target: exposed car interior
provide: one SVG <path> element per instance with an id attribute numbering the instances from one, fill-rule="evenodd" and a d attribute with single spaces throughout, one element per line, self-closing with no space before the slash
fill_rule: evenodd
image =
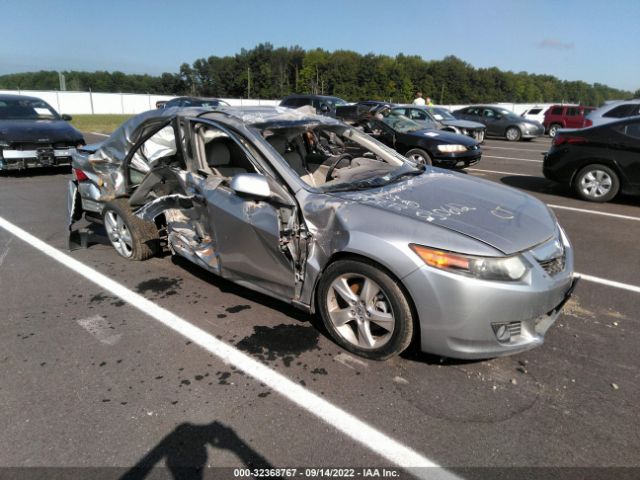
<path id="1" fill-rule="evenodd" d="M 266 140 L 307 185 L 315 187 L 333 186 L 387 173 L 401 165 L 404 159 L 395 153 L 388 152 L 355 129 L 342 126 L 329 127 L 325 125 L 264 129 L 263 134 Z"/>

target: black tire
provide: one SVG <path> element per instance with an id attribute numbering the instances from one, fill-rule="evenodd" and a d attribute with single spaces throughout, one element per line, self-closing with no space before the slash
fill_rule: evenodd
<path id="1" fill-rule="evenodd" d="M 518 141 L 521 139 L 522 135 L 521 129 L 515 126 L 510 126 L 512 127 L 507 128 L 505 132 L 505 138 L 509 141 Z"/>
<path id="2" fill-rule="evenodd" d="M 549 133 L 549 137 L 554 138 L 559 128 L 562 128 L 562 125 L 555 123 L 551 125 L 550 124 L 548 135 Z"/>
<path id="3" fill-rule="evenodd" d="M 433 163 L 430 155 L 423 149 L 416 148 L 408 151 L 404 156 L 415 161 L 420 164 L 429 165 L 430 167 Z"/>
<path id="4" fill-rule="evenodd" d="M 159 233 L 155 224 L 141 219 L 133 214 L 126 199 L 122 198 L 107 203 L 103 210 L 102 216 L 109 239 L 116 252 L 123 257 L 129 260 L 141 261 L 150 258 L 156 254 L 160 249 L 159 240 Z M 113 225 L 113 215 L 121 219 L 124 226 L 130 235 L 130 245 L 126 244 L 117 244 L 122 241 L 120 233 L 109 227 Z"/>
<path id="5" fill-rule="evenodd" d="M 408 299 L 396 280 L 382 269 L 371 262 L 344 259 L 337 261 L 329 265 L 321 277 L 317 291 L 317 304 L 325 327 L 334 340 L 345 349 L 357 355 L 374 360 L 384 360 L 401 353 L 411 344 L 414 328 L 414 318 Z M 360 276 L 372 281 L 380 289 L 368 306 L 366 302 L 349 304 L 333 287 L 334 283 L 351 276 L 354 283 L 349 288 L 356 297 L 365 290 L 363 285 L 357 295 L 354 290 Z M 364 320 L 368 324 L 367 329 L 372 337 L 382 344 L 371 347 L 364 347 L 356 344 L 362 337 L 359 326 Z M 350 309 L 353 318 L 340 327 L 336 327 L 331 315 Z M 387 327 L 383 328 L 373 320 L 371 313 L 389 316 L 393 325 L 393 332 L 388 332 Z M 346 307 L 337 303 L 338 297 Z M 377 287 L 371 291 L 378 291 Z M 352 337 L 351 341 L 346 337 Z"/>
<path id="6" fill-rule="evenodd" d="M 584 167 L 574 177 L 572 186 L 577 195 L 584 200 L 601 203 L 611 200 L 619 193 L 620 187 L 620 182 L 618 174 L 608 166 L 600 164 L 592 164 Z M 594 185 L 601 185 L 600 189 L 595 186 L 589 189 L 589 175 L 596 182 L 600 182 Z"/>

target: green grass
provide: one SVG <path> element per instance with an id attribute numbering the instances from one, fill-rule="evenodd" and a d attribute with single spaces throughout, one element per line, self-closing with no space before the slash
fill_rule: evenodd
<path id="1" fill-rule="evenodd" d="M 133 115 L 119 114 L 97 114 L 95 115 L 73 115 L 70 123 L 76 128 L 82 132 L 95 132 L 109 134 L 113 132 L 117 127 Z"/>

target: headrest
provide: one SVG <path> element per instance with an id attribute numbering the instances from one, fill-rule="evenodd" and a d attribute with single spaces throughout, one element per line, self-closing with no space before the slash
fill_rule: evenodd
<path id="1" fill-rule="evenodd" d="M 211 141 L 205 145 L 206 152 L 207 162 L 209 166 L 222 166 L 230 164 L 230 152 L 227 146 L 221 141 Z"/>
<path id="2" fill-rule="evenodd" d="M 278 135 L 273 135 L 267 138 L 267 142 L 274 147 L 275 150 L 282 155 L 286 152 L 287 147 L 288 143 L 286 137 Z"/>

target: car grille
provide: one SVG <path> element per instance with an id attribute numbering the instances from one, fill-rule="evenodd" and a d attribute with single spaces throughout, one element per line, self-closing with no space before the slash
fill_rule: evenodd
<path id="1" fill-rule="evenodd" d="M 547 274 L 553 276 L 563 271 L 565 267 L 565 257 L 563 254 L 562 256 L 542 261 L 538 261 Z"/>
<path id="2" fill-rule="evenodd" d="M 473 132 L 473 138 L 477 141 L 481 143 L 484 139 L 484 131 L 482 130 L 477 130 Z"/>

